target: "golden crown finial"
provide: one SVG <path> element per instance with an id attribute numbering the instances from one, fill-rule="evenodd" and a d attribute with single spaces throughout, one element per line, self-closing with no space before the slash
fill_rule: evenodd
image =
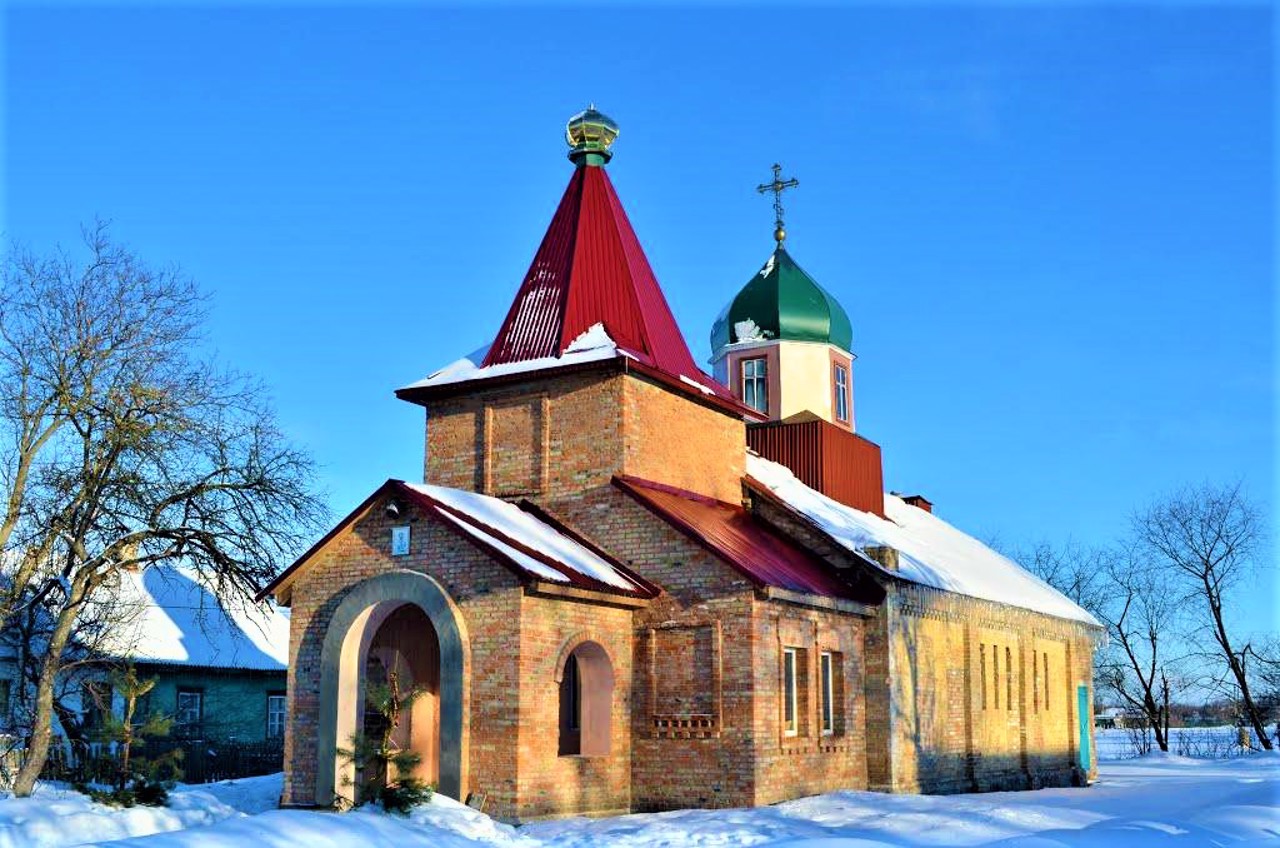
<path id="1" fill-rule="evenodd" d="M 593 102 L 588 108 L 570 118 L 566 126 L 566 138 L 570 147 L 569 158 L 578 164 L 601 165 L 608 162 L 612 155 L 610 149 L 619 134 L 619 128 L 616 122 L 596 109 Z"/>

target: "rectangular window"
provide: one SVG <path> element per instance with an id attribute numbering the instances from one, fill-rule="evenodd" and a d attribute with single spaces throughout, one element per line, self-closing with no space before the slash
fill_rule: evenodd
<path id="1" fill-rule="evenodd" d="M 763 357 L 742 360 L 741 367 L 742 399 L 745 404 L 761 412 L 767 413 L 769 408 L 768 395 L 767 360 Z"/>
<path id="2" fill-rule="evenodd" d="M 849 421 L 848 370 L 845 366 L 837 364 L 835 368 L 835 416 L 838 421 L 845 422 Z"/>
<path id="3" fill-rule="evenodd" d="M 994 703 L 994 708 L 998 710 L 1000 708 L 999 689 L 999 663 L 998 646 L 992 645 L 992 665 L 993 667 L 992 676 Z"/>
<path id="4" fill-rule="evenodd" d="M 177 693 L 177 700 L 175 718 L 175 728 L 177 735 L 189 737 L 200 735 L 203 716 L 203 691 L 198 689 L 179 689 Z"/>
<path id="5" fill-rule="evenodd" d="M 1005 651 L 1006 683 L 1006 710 L 1013 711 L 1013 672 L 1011 658 L 1011 649 L 1006 646 Z"/>
<path id="6" fill-rule="evenodd" d="M 981 708 L 984 710 L 988 708 L 986 679 L 987 681 L 987 668 L 986 647 L 985 643 L 980 643 L 980 675 L 981 697 Z"/>
<path id="7" fill-rule="evenodd" d="M 833 734 L 835 729 L 835 688 L 833 661 L 833 656 L 831 652 L 821 652 L 820 657 L 820 678 L 822 713 L 822 734 L 827 735 Z"/>
<path id="8" fill-rule="evenodd" d="M 286 695 L 278 693 L 274 693 L 267 696 L 267 738 L 283 738 L 286 720 Z"/>
<path id="9" fill-rule="evenodd" d="M 105 718 L 110 712 L 112 707 L 113 691 L 109 683 L 102 681 L 89 681 L 84 684 L 82 690 L 82 721 L 84 730 L 98 730 L 102 728 Z"/>
<path id="10" fill-rule="evenodd" d="M 783 652 L 783 722 L 785 735 L 793 736 L 798 734 L 798 709 L 797 650 L 792 648 L 786 648 Z"/>

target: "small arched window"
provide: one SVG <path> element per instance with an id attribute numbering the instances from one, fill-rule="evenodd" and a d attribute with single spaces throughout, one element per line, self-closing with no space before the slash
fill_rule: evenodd
<path id="1" fill-rule="evenodd" d="M 610 750 L 612 693 L 614 678 L 611 664 L 605 650 L 595 642 L 587 641 L 577 646 L 564 662 L 559 681 L 559 755 L 606 756 Z"/>

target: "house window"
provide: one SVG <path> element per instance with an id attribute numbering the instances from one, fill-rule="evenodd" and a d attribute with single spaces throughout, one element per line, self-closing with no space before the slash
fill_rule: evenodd
<path id="1" fill-rule="evenodd" d="M 82 714 L 83 730 L 88 731 L 98 731 L 103 727 L 106 716 L 110 714 L 112 705 L 113 691 L 109 683 L 102 681 L 90 681 L 83 684 L 82 692 Z"/>
<path id="2" fill-rule="evenodd" d="M 762 357 L 741 360 L 741 367 L 742 399 L 745 404 L 761 412 L 767 413 L 769 408 L 768 397 L 767 358 Z"/>
<path id="3" fill-rule="evenodd" d="M 832 652 L 821 652 L 820 657 L 820 679 L 822 714 L 822 723 L 821 730 L 824 735 L 829 735 L 835 733 L 835 719 L 836 707 L 835 698 L 836 692 L 833 656 Z"/>
<path id="4" fill-rule="evenodd" d="M 280 692 L 267 695 L 267 721 L 266 734 L 268 738 L 283 738 L 286 719 L 286 696 Z"/>
<path id="5" fill-rule="evenodd" d="M 835 416 L 838 421 L 847 422 L 849 418 L 848 373 L 848 369 L 843 365 L 837 364 L 834 369 L 835 397 Z"/>
<path id="6" fill-rule="evenodd" d="M 611 745 L 612 692 L 614 680 L 611 662 L 603 648 L 598 643 L 587 641 L 575 648 L 565 661 L 559 682 L 559 740 L 558 751 L 561 756 L 604 756 L 609 754 Z"/>
<path id="7" fill-rule="evenodd" d="M 178 736 L 192 737 L 200 735 L 203 718 L 203 690 L 195 689 L 179 689 L 177 693 L 177 707 L 175 715 L 175 729 Z"/>
<path id="8" fill-rule="evenodd" d="M 798 650 L 791 648 L 786 648 L 783 652 L 783 725 L 785 735 L 793 736 L 798 734 L 798 691 L 797 668 Z"/>

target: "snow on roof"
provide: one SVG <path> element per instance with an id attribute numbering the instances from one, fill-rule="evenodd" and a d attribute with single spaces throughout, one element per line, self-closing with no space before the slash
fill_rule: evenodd
<path id="1" fill-rule="evenodd" d="M 504 500 L 468 491 L 425 484 L 404 484 L 409 488 L 459 513 L 469 521 L 444 511 L 439 512 L 471 536 L 497 549 L 521 567 L 538 578 L 566 584 L 578 583 L 574 573 L 614 588 L 631 593 L 648 593 L 645 588 L 588 548 L 531 514 Z M 498 537 L 505 536 L 519 545 L 545 555 L 545 559 L 533 557 Z"/>
<path id="2" fill-rule="evenodd" d="M 804 485 L 786 467 L 749 453 L 745 467 L 749 475 L 847 549 L 863 554 L 868 546 L 890 546 L 899 552 L 899 569 L 885 573 L 911 582 L 985 600 L 1002 603 L 1097 626 L 1096 619 L 1070 599 L 1011 560 L 927 511 L 909 505 L 897 496 L 885 493 L 886 519 L 846 506 Z"/>
<path id="3" fill-rule="evenodd" d="M 254 604 L 236 599 L 223 599 L 221 605 L 217 595 L 197 574 L 182 568 L 155 566 L 140 571 L 123 570 L 114 606 L 124 614 L 125 622 L 109 634 L 107 649 L 119 656 L 141 661 L 170 664 L 260 670 L 285 670 L 288 661 L 289 619 L 285 611 L 270 604 Z"/>
<path id="4" fill-rule="evenodd" d="M 485 346 L 434 372 L 427 377 L 402 389 L 424 388 L 532 372 L 558 367 L 613 359 L 621 355 L 630 355 L 619 347 L 610 337 L 601 323 L 596 323 L 572 341 L 561 356 L 551 356 L 487 366 L 482 365 L 490 346 Z"/>

